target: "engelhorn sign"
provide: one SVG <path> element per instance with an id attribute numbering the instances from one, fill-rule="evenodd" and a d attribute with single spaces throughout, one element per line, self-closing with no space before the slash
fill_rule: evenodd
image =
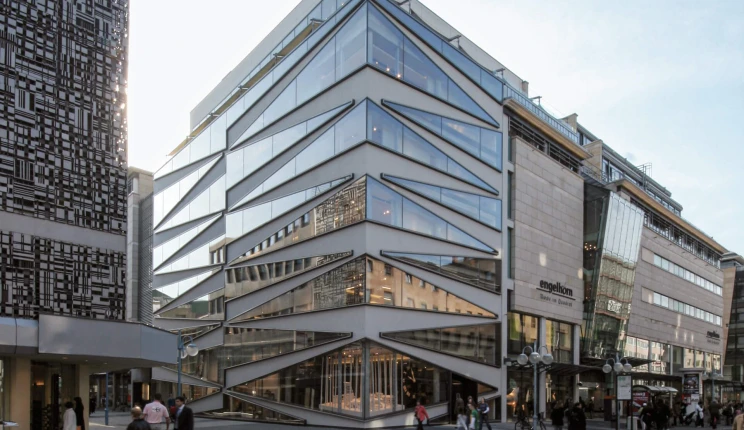
<path id="1" fill-rule="evenodd" d="M 556 283 L 552 283 L 541 279 L 539 286 L 542 289 L 552 293 L 553 294 L 560 295 L 566 297 L 573 297 L 573 290 L 564 286 L 560 282 Z"/>

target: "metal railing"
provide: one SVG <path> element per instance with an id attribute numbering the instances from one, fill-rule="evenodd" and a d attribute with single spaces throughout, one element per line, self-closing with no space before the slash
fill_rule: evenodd
<path id="1" fill-rule="evenodd" d="M 555 118 L 544 110 L 544 109 L 535 103 L 522 93 L 505 83 L 504 88 L 504 99 L 512 98 L 528 110 L 566 137 L 578 145 L 579 145 L 579 135 L 575 132 L 567 125 L 562 121 Z"/>

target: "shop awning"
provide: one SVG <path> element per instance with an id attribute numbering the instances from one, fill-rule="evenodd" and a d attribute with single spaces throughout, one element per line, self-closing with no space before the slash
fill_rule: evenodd
<path id="1" fill-rule="evenodd" d="M 644 380 L 665 381 L 671 381 L 669 382 L 677 381 L 681 381 L 681 377 L 679 376 L 646 372 L 632 372 L 633 378 L 635 380 L 640 379 Z"/>
<path id="2" fill-rule="evenodd" d="M 674 394 L 678 392 L 678 390 L 672 387 L 664 386 L 637 385 L 635 385 L 631 388 L 636 391 L 648 391 L 652 394 Z"/>
<path id="3" fill-rule="evenodd" d="M 737 392 L 744 391 L 744 383 L 735 381 L 726 381 L 731 383 L 725 383 L 722 387 L 722 391 L 725 392 Z M 720 381 L 716 381 L 717 385 Z"/>
<path id="4" fill-rule="evenodd" d="M 607 363 L 607 359 L 605 359 L 594 357 L 581 357 L 582 364 L 595 367 L 601 367 Z M 637 367 L 648 364 L 654 362 L 654 360 L 632 357 L 622 357 L 630 363 L 632 367 Z"/>
<path id="5" fill-rule="evenodd" d="M 553 363 L 547 371 L 547 373 L 552 375 L 559 376 L 574 376 L 581 373 L 588 371 L 595 371 L 598 369 L 595 367 L 564 363 Z"/>

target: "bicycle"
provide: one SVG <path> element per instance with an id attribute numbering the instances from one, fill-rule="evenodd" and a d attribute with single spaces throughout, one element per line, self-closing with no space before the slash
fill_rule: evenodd
<path id="1" fill-rule="evenodd" d="M 528 421 L 526 415 L 522 414 L 518 414 L 517 419 L 515 423 L 515 430 L 547 430 L 543 417 L 540 414 L 538 417 L 538 421 L 539 429 L 534 428 L 533 424 Z"/>

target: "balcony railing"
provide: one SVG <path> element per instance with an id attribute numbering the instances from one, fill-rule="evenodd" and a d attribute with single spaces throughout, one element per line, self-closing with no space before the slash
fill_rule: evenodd
<path id="1" fill-rule="evenodd" d="M 512 98 L 525 108 L 534 114 L 564 136 L 578 145 L 579 145 L 579 138 L 578 134 L 562 121 L 555 118 L 544 110 L 543 108 L 536 104 L 522 93 L 507 84 L 504 88 L 504 99 Z"/>

